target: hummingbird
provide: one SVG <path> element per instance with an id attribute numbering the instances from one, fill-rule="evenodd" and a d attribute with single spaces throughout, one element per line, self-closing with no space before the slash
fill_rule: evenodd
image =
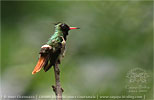
<path id="1" fill-rule="evenodd" d="M 80 29 L 76 27 L 71 27 L 64 23 L 60 22 L 59 22 L 55 24 L 55 30 L 54 34 L 50 37 L 47 43 L 41 47 L 39 54 L 39 59 L 32 73 L 33 74 L 37 73 L 38 72 L 43 68 L 46 73 L 52 66 L 55 66 L 55 64 L 60 64 L 61 60 L 64 57 L 66 42 L 68 34 L 68 31 L 74 29 Z"/>

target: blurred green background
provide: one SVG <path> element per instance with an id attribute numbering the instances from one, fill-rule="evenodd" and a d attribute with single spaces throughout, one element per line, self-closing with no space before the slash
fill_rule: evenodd
<path id="1" fill-rule="evenodd" d="M 54 74 L 52 69 L 45 73 L 43 70 L 34 75 L 31 74 L 37 62 L 40 47 L 46 43 L 48 39 L 54 31 L 54 23 L 59 22 L 64 22 L 71 26 L 81 27 L 81 30 L 73 30 L 69 32 L 66 54 L 60 66 L 61 72 L 61 84 L 64 90 L 63 96 L 73 96 L 71 95 L 80 96 L 101 96 L 108 95 L 106 96 L 137 95 L 145 95 L 147 99 L 152 99 L 153 91 L 152 92 L 153 84 L 153 43 L 153 2 L 147 1 L 75 1 L 5 1 L 1 1 L 1 27 L 2 31 L 1 38 L 1 73 L 2 95 L 10 95 L 14 96 L 18 95 L 29 96 L 46 96 L 55 95 L 51 87 L 54 83 Z M 125 88 L 129 83 L 129 79 L 126 77 L 130 70 L 135 68 L 142 68 L 150 77 L 146 78 L 147 82 L 143 85 L 150 87 L 146 92 L 130 92 Z"/>

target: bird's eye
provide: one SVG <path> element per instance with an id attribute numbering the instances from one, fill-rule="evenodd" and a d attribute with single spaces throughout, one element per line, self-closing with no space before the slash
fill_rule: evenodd
<path id="1" fill-rule="evenodd" d="M 67 31 L 69 30 L 69 27 L 65 24 L 64 23 L 60 25 L 61 29 Z"/>
<path id="2" fill-rule="evenodd" d="M 62 27 L 66 26 L 64 25 L 66 24 L 62 24 Z"/>

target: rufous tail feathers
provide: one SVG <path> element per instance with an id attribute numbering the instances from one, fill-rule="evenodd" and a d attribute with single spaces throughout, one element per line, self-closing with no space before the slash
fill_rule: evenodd
<path id="1" fill-rule="evenodd" d="M 47 56 L 40 56 L 39 61 L 38 60 L 37 64 L 34 69 L 32 73 L 32 74 L 36 74 L 35 73 L 40 71 L 43 66 L 44 68 L 45 63 L 46 65 L 47 60 Z"/>

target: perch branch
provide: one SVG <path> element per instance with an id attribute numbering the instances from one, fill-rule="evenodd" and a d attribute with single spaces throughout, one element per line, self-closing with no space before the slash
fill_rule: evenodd
<path id="1" fill-rule="evenodd" d="M 62 95 L 63 89 L 61 88 L 60 79 L 60 70 L 58 64 L 56 63 L 54 67 L 55 81 L 55 87 L 54 85 L 52 86 L 54 93 L 55 91 L 56 96 L 56 100 L 62 100 Z"/>

